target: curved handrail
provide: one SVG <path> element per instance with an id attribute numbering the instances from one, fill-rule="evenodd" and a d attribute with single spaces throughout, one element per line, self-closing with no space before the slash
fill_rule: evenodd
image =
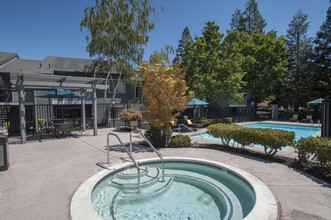
<path id="1" fill-rule="evenodd" d="M 135 131 L 137 132 L 141 135 L 152 149 L 159 157 L 161 159 L 162 167 L 162 180 L 160 181 L 164 182 L 165 181 L 164 178 L 164 162 L 163 157 L 160 152 L 155 149 L 155 148 L 150 142 L 147 138 L 142 132 L 141 130 L 137 130 L 139 131 Z"/>
<path id="2" fill-rule="evenodd" d="M 179 128 L 179 132 L 180 132 L 180 128 L 183 127 L 184 127 L 191 131 L 192 132 L 197 132 L 187 126 L 183 124 L 180 124 L 178 130 Z"/>
<path id="3" fill-rule="evenodd" d="M 127 149 L 117 134 L 112 133 L 108 133 L 107 138 L 107 163 L 109 163 L 109 136 L 112 135 L 116 137 L 122 146 L 122 147 L 127 153 L 137 169 L 138 175 L 138 192 L 140 189 L 140 169 L 138 165 L 135 160 L 131 154 Z"/>

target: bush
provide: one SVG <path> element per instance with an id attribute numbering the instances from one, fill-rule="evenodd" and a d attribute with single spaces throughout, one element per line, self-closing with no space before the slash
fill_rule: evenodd
<path id="1" fill-rule="evenodd" d="M 229 124 L 233 122 L 233 118 L 231 117 L 225 117 L 224 120 L 225 123 Z"/>
<path id="2" fill-rule="evenodd" d="M 130 127 L 130 122 L 133 121 L 140 120 L 142 118 L 142 114 L 139 110 L 133 109 L 123 109 L 123 110 L 119 112 L 119 115 L 120 119 L 124 121 L 129 124 Z"/>
<path id="3" fill-rule="evenodd" d="M 157 127 L 151 127 L 150 129 L 146 131 L 145 135 L 148 139 L 153 145 L 155 147 L 164 147 L 166 142 L 166 132 L 163 130 Z M 172 132 L 171 128 L 168 132 L 169 132 L 169 137 L 171 136 Z"/>
<path id="4" fill-rule="evenodd" d="M 323 165 L 329 170 L 331 170 L 331 140 L 330 138 L 322 137 L 309 137 L 305 138 L 301 138 L 296 144 L 295 147 L 298 151 L 299 162 L 302 163 L 308 162 L 309 159 L 312 159 L 317 158 L 321 165 Z"/>
<path id="5" fill-rule="evenodd" d="M 244 148 L 246 146 L 250 146 L 254 144 L 260 145 L 264 147 L 264 150 L 267 155 L 272 156 L 279 151 L 283 147 L 292 145 L 294 142 L 295 134 L 296 133 L 282 130 L 271 129 L 253 128 L 242 127 L 235 124 L 216 124 L 214 125 L 210 125 L 207 132 L 213 136 L 222 140 L 225 145 L 229 146 L 231 140 L 240 144 Z"/>
<path id="6" fill-rule="evenodd" d="M 202 124 L 203 124 L 203 127 L 206 127 L 212 124 L 222 123 L 223 121 L 223 119 L 219 118 L 214 119 L 202 118 L 200 119 L 198 119 L 197 123 Z"/>
<path id="7" fill-rule="evenodd" d="M 208 126 L 208 128 L 207 132 L 213 136 L 217 138 L 220 138 L 224 144 L 228 146 L 230 142 L 234 137 L 234 132 L 235 134 L 236 130 L 243 128 L 241 126 L 234 124 L 230 124 L 218 123 L 220 124 L 215 124 Z"/>
<path id="8" fill-rule="evenodd" d="M 295 133 L 293 132 L 282 130 L 275 129 L 257 128 L 252 128 L 250 129 L 254 129 L 254 144 L 262 145 L 264 148 L 265 153 L 270 156 L 272 156 L 279 151 L 283 147 L 288 146 L 292 146 L 294 142 L 295 137 Z"/>
<path id="9" fill-rule="evenodd" d="M 242 127 L 239 129 L 237 129 L 233 130 L 232 134 L 233 140 L 242 146 L 242 148 L 245 148 L 246 146 L 250 146 L 254 144 L 256 141 L 255 142 L 254 130 L 250 128 Z"/>
<path id="10" fill-rule="evenodd" d="M 187 135 L 180 135 L 182 134 L 174 136 L 171 139 L 170 143 L 170 147 L 178 148 L 183 147 L 181 148 L 186 147 L 191 147 L 192 145 L 190 137 Z"/>

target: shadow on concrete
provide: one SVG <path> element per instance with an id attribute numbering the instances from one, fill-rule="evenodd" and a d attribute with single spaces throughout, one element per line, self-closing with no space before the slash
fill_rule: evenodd
<path id="1" fill-rule="evenodd" d="M 153 151 L 148 145 L 143 142 L 145 141 L 134 141 L 132 144 L 132 152 L 136 153 L 153 152 Z M 110 145 L 110 151 L 121 152 L 125 152 L 122 145 Z M 125 146 L 129 151 L 129 143 L 126 143 Z M 107 146 L 104 146 L 104 149 L 107 150 Z"/>

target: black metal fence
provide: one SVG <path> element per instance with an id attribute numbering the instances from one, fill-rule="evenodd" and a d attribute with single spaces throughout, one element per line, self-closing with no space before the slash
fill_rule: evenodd
<path id="1" fill-rule="evenodd" d="M 39 105 L 25 105 L 26 130 L 27 134 L 31 134 L 45 132 L 51 128 L 54 120 L 63 120 L 73 122 L 76 128 L 81 126 L 82 110 L 80 105 L 57 105 L 41 104 Z M 98 110 L 97 115 L 97 119 L 98 127 L 112 127 L 117 126 L 124 125 L 124 122 L 119 119 L 119 113 L 122 109 L 126 108 L 126 104 L 119 104 L 115 105 L 107 104 L 98 104 L 97 108 Z M 10 135 L 17 135 L 20 133 L 19 120 L 19 110 L 17 105 L 13 106 L 4 105 L 0 107 L 0 115 L 4 125 L 5 121 L 8 125 L 8 131 Z M 86 128 L 93 128 L 93 121 L 92 104 L 85 104 Z"/>

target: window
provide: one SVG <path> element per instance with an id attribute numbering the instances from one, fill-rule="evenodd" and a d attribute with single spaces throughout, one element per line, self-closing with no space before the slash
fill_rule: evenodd
<path id="1" fill-rule="evenodd" d="M 121 79 L 120 81 L 117 89 L 117 93 L 125 93 L 125 84 Z M 109 83 L 109 87 L 108 91 L 109 93 L 113 93 L 114 90 L 112 80 L 109 80 L 108 85 Z M 114 80 L 114 86 L 116 87 L 118 80 Z"/>

